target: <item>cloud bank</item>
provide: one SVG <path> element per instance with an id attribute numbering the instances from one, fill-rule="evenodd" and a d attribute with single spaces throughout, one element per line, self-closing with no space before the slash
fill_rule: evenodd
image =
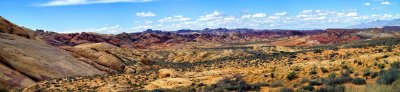
<path id="1" fill-rule="evenodd" d="M 172 31 L 170 30 L 189 29 L 193 29 L 216 28 L 242 28 L 265 29 L 306 29 L 313 28 L 317 29 L 332 28 L 341 28 L 356 24 L 377 20 L 385 20 L 389 19 L 400 18 L 400 15 L 382 14 L 362 15 L 361 16 L 357 10 L 343 10 L 339 11 L 333 10 L 304 10 L 299 12 L 289 12 L 285 11 L 267 14 L 262 12 L 256 13 L 252 13 L 241 15 L 230 15 L 219 11 L 215 11 L 208 14 L 202 15 L 196 18 L 187 18 L 182 15 L 178 15 L 162 18 L 156 22 L 148 23 L 136 23 L 140 24 L 130 29 L 130 31 L 136 31 L 134 32 L 142 31 L 148 29 L 154 29 Z"/>

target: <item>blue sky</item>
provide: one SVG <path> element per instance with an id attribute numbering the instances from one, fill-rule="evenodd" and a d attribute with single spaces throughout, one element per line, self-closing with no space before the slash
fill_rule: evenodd
<path id="1" fill-rule="evenodd" d="M 137 32 L 147 29 L 171 30 L 186 29 L 193 29 L 216 28 L 222 27 L 227 28 L 242 28 L 265 29 L 297 29 L 320 28 L 339 28 L 370 21 L 400 18 L 400 8 L 399 4 L 400 0 L 2 0 L 0 3 L 0 15 L 19 25 L 34 29 L 41 29 L 58 32 L 81 32 L 85 31 L 90 32 L 108 33 Z"/>

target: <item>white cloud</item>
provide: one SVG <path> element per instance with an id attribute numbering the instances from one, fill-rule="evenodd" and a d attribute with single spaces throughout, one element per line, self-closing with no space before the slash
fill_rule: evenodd
<path id="1" fill-rule="evenodd" d="M 291 29 L 314 28 L 335 28 L 346 27 L 352 25 L 371 21 L 376 20 L 384 20 L 389 19 L 400 18 L 400 15 L 381 14 L 369 15 L 362 15 L 356 10 L 342 10 L 338 11 L 332 10 L 306 10 L 298 12 L 291 12 L 289 16 L 289 12 L 276 12 L 269 15 L 262 13 L 247 14 L 234 16 L 216 11 L 212 13 L 203 15 L 197 18 L 183 21 L 177 21 L 184 17 L 180 15 L 159 19 L 157 23 L 149 24 L 137 25 L 137 27 L 132 28 L 132 30 L 139 31 L 143 31 L 146 29 L 155 29 L 171 31 L 175 30 L 184 29 L 193 29 L 216 28 L 242 28 L 265 29 Z M 175 21 L 168 23 L 165 21 Z"/>
<path id="2" fill-rule="evenodd" d="M 267 15 L 263 13 L 255 13 L 257 14 L 253 14 L 252 17 L 254 18 L 258 18 L 265 17 Z"/>
<path id="3" fill-rule="evenodd" d="M 380 3 L 383 5 L 391 5 L 391 3 L 387 1 L 385 1 Z"/>
<path id="4" fill-rule="evenodd" d="M 138 12 L 140 13 L 136 13 L 136 16 L 143 17 L 153 17 L 157 15 L 151 12 Z"/>
<path id="5" fill-rule="evenodd" d="M 177 22 L 184 21 L 188 21 L 191 19 L 189 18 L 184 17 L 181 15 L 176 15 L 172 17 L 167 17 L 159 20 L 159 22 Z"/>
<path id="6" fill-rule="evenodd" d="M 107 26 L 100 28 L 92 28 L 88 29 L 74 30 L 70 30 L 62 32 L 60 33 L 69 33 L 84 32 L 91 32 L 102 33 L 111 34 L 115 34 L 120 33 L 124 31 L 120 26 L 121 25 L 116 25 L 114 26 Z"/>
<path id="7" fill-rule="evenodd" d="M 220 12 L 216 11 L 215 10 L 212 14 L 208 14 L 203 16 L 200 16 L 199 20 L 204 21 L 211 20 L 220 19 L 225 15 Z"/>
<path id="8" fill-rule="evenodd" d="M 283 16 L 287 14 L 286 10 L 285 12 L 274 13 L 276 14 L 273 15 L 282 16 Z"/>
<path id="9" fill-rule="evenodd" d="M 367 6 L 371 5 L 371 3 L 364 3 L 365 6 Z"/>
<path id="10" fill-rule="evenodd" d="M 129 2 L 146 2 L 155 1 L 153 0 L 51 0 L 51 1 L 46 3 L 40 4 L 38 5 L 41 6 L 59 6 L 76 5 L 80 5 L 95 4 L 108 3 L 112 3 Z"/>
<path id="11" fill-rule="evenodd" d="M 351 13 L 347 13 L 346 16 L 351 17 L 358 16 L 358 13 L 356 12 L 349 12 Z"/>
<path id="12" fill-rule="evenodd" d="M 251 18 L 251 15 L 243 15 L 242 18 L 245 19 Z"/>

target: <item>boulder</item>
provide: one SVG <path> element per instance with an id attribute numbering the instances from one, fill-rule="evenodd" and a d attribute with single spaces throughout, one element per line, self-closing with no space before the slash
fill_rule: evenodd
<path id="1" fill-rule="evenodd" d="M 146 65 L 150 65 L 154 63 L 154 62 L 150 60 L 147 56 L 144 55 L 139 58 L 139 62 Z"/>
<path id="2" fill-rule="evenodd" d="M 172 77 L 172 78 L 179 77 L 179 73 L 174 69 L 160 69 L 159 72 L 158 76 L 159 78 L 163 78 Z"/>

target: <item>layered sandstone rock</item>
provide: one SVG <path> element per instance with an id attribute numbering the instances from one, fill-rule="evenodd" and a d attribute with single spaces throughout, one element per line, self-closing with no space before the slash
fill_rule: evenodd
<path id="1" fill-rule="evenodd" d="M 114 46 L 106 43 L 95 43 L 93 44 L 84 44 L 72 47 L 66 47 L 62 48 L 64 49 L 80 56 L 81 57 L 86 58 L 95 62 L 99 64 L 110 68 L 114 70 L 123 70 L 125 65 L 125 63 L 107 50 L 112 49 L 118 48 Z"/>
<path id="2" fill-rule="evenodd" d="M 78 76 L 84 76 L 101 75 L 106 73 L 97 69 L 90 65 L 75 58 L 69 53 L 58 48 L 52 46 L 42 41 L 36 39 L 34 32 L 29 29 L 24 28 L 16 25 L 12 23 L 1 17 L 0 18 L 0 82 L 0 88 L 15 90 L 21 89 L 28 86 L 32 85 L 36 81 L 40 81 L 48 79 Z"/>
<path id="3" fill-rule="evenodd" d="M 43 80 L 53 78 L 59 78 L 73 76 L 87 76 L 99 74 L 105 74 L 105 73 L 85 63 L 80 61 L 72 56 L 66 52 L 59 49 L 51 46 L 45 43 L 43 43 L 33 40 L 31 40 L 14 35 L 2 33 L 0 33 L 0 57 L 3 64 L 35 80 Z M 6 80 L 3 77 L 2 80 Z M 28 85 L 27 83 L 23 85 Z"/>
<path id="4" fill-rule="evenodd" d="M 34 84 L 34 81 L 28 77 L 24 75 L 17 71 L 16 71 L 1 63 L 0 64 L 0 88 L 5 89 L 19 89 L 23 88 L 28 87 L 33 84 Z"/>

